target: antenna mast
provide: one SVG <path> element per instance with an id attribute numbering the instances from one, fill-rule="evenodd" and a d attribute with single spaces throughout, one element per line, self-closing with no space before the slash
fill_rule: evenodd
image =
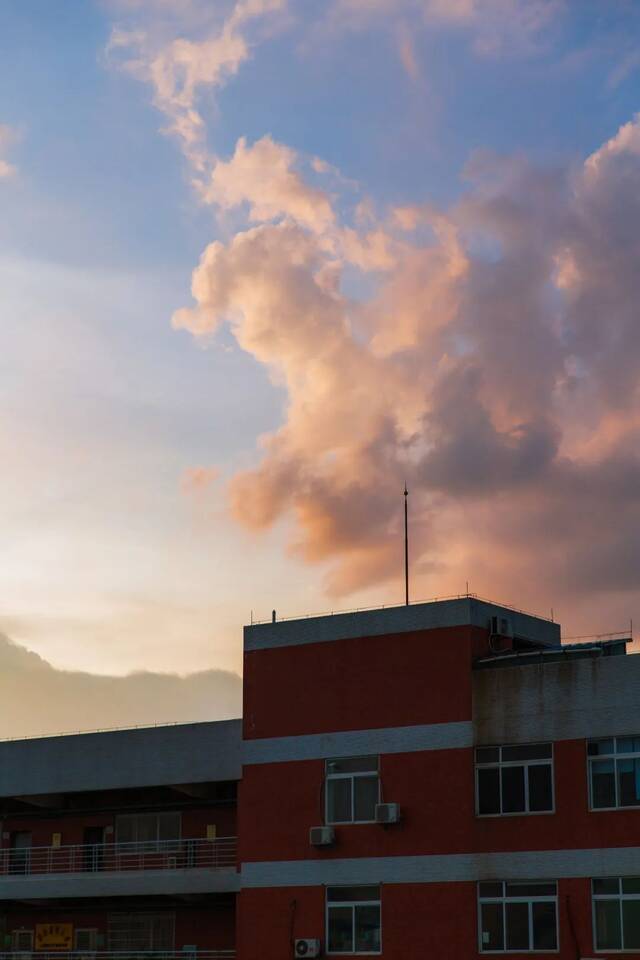
<path id="1" fill-rule="evenodd" d="M 409 606 L 409 565 L 408 542 L 408 489 L 405 481 L 404 492 L 404 548 L 405 570 L 405 604 Z"/>

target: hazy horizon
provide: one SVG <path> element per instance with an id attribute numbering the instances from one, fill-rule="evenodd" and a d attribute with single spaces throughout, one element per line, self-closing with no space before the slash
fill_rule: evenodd
<path id="1" fill-rule="evenodd" d="M 143 712 L 152 721 L 224 716 L 239 699 L 242 624 L 255 620 L 403 601 L 402 489 L 410 488 L 412 598 L 417 600 L 469 591 L 557 619 L 567 636 L 623 631 L 640 617 L 640 231 L 640 58 L 635 47 L 640 7 L 622 0 L 573 4 L 564 0 L 69 0 L 64 5 L 6 0 L 0 11 L 0 120 L 1 446 L 0 511 L 3 533 L 0 624 L 7 730 L 28 722 L 27 697 L 39 706 L 32 722 L 55 725 L 68 716 L 120 717 L 125 725 Z"/>

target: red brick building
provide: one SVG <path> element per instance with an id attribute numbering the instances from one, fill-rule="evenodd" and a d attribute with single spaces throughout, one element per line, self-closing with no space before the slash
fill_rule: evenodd
<path id="1" fill-rule="evenodd" d="M 0 894 L 6 953 L 27 955 L 236 957 L 240 960 L 281 960 L 293 956 L 379 956 L 396 960 L 468 960 L 503 953 L 515 958 L 550 954 L 566 960 L 623 955 L 640 959 L 640 657 L 626 655 L 626 638 L 562 647 L 558 624 L 469 597 L 454 600 L 332 616 L 254 625 L 245 629 L 244 721 L 200 724 L 0 744 L 0 794 L 3 811 Z"/>

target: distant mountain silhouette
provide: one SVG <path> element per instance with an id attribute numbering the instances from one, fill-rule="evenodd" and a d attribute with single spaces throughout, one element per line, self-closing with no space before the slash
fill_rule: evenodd
<path id="1" fill-rule="evenodd" d="M 211 669 L 181 677 L 175 674 L 136 672 L 122 677 L 98 675 L 57 669 L 37 654 L 17 644 L 4 634 L 0 634 L 0 739 L 5 738 L 162 722 L 222 719 L 241 716 L 241 678 L 233 672 Z"/>

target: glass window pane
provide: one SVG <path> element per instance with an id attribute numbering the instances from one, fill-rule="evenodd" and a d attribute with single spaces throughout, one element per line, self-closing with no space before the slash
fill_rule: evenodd
<path id="1" fill-rule="evenodd" d="M 130 816 L 118 816 L 116 819 L 116 843 L 127 843 L 131 842 L 135 839 L 134 832 L 134 818 Z"/>
<path id="2" fill-rule="evenodd" d="M 136 828 L 137 834 L 136 838 L 139 843 L 145 843 L 157 841 L 158 836 L 158 815 L 150 814 L 148 815 L 138 815 L 136 818 Z"/>
<path id="3" fill-rule="evenodd" d="M 523 812 L 525 807 L 524 767 L 502 767 L 502 813 Z"/>
<path id="4" fill-rule="evenodd" d="M 601 879 L 593 879 L 593 891 L 594 895 L 603 894 L 613 894 L 618 895 L 620 891 L 620 882 L 618 878 L 605 878 Z"/>
<path id="5" fill-rule="evenodd" d="M 353 952 L 353 907 L 328 907 L 328 940 L 329 950 L 333 952 Z"/>
<path id="6" fill-rule="evenodd" d="M 481 904 L 481 949 L 484 951 L 499 950 L 504 950 L 503 910 L 503 906 L 500 902 L 493 904 Z"/>
<path id="7" fill-rule="evenodd" d="M 326 761 L 326 768 L 327 774 L 340 774 L 360 772 L 378 772 L 378 756 L 367 756 L 365 757 L 343 758 L 332 759 Z"/>
<path id="8" fill-rule="evenodd" d="M 180 830 L 181 820 L 179 812 L 167 812 L 159 815 L 159 827 L 158 831 L 159 839 L 168 841 L 180 838 Z"/>
<path id="9" fill-rule="evenodd" d="M 379 784 L 378 775 L 371 777 L 365 777 L 359 776 L 354 778 L 354 821 L 370 821 L 375 820 L 375 808 L 379 798 Z"/>
<path id="10" fill-rule="evenodd" d="M 626 950 L 635 950 L 640 949 L 640 900 L 622 900 L 623 929 L 623 948 Z"/>
<path id="11" fill-rule="evenodd" d="M 336 886 L 327 888 L 327 899 L 330 903 L 365 901 L 378 901 L 380 898 L 380 887 L 376 885 L 371 886 Z"/>
<path id="12" fill-rule="evenodd" d="M 352 818 L 352 778 L 342 778 L 340 779 L 328 779 L 326 784 L 327 796 L 327 818 L 329 823 L 336 823 L 351 822 Z"/>
<path id="13" fill-rule="evenodd" d="M 633 878 L 622 878 L 622 890 L 623 894 L 640 894 L 640 877 Z"/>
<path id="14" fill-rule="evenodd" d="M 640 752 L 640 737 L 626 737 L 624 738 L 617 738 L 616 743 L 616 751 L 619 753 L 629 753 Z"/>
<path id="15" fill-rule="evenodd" d="M 380 929 L 380 907 L 376 905 L 365 905 L 355 907 L 355 930 L 356 952 L 370 953 L 379 951 L 381 946 Z"/>
<path id="16" fill-rule="evenodd" d="M 631 806 L 640 805 L 640 759 L 630 759 L 618 759 L 616 762 L 618 779 L 619 799 L 619 805 L 624 806 Z"/>
<path id="17" fill-rule="evenodd" d="M 511 746 L 502 748 L 502 759 L 504 762 L 511 761 L 521 761 L 552 758 L 552 748 L 551 744 L 529 744 L 525 745 Z"/>
<path id="18" fill-rule="evenodd" d="M 558 888 L 554 882 L 508 882 L 506 885 L 506 897 L 532 897 L 555 896 Z"/>
<path id="19" fill-rule="evenodd" d="M 496 747 L 476 748 L 476 763 L 485 763 L 498 762 L 499 758 L 500 748 Z"/>
<path id="20" fill-rule="evenodd" d="M 478 782 L 478 814 L 500 814 L 500 774 L 498 766 L 493 768 L 478 768 L 477 772 Z"/>
<path id="21" fill-rule="evenodd" d="M 591 781 L 592 803 L 593 808 L 606 808 L 615 806 L 615 761 L 611 760 L 590 761 L 591 773 Z"/>
<path id="22" fill-rule="evenodd" d="M 502 897 L 503 893 L 503 886 L 502 882 L 481 882 L 479 885 L 479 894 L 481 898 L 492 897 Z"/>
<path id="23" fill-rule="evenodd" d="M 552 782 L 552 768 L 551 764 L 546 765 L 532 766 L 528 767 L 529 795 L 529 809 L 536 812 L 549 811 L 553 809 Z"/>
<path id="24" fill-rule="evenodd" d="M 533 902 L 532 907 L 533 943 L 534 950 L 557 950 L 556 902 L 540 903 Z"/>
<path id="25" fill-rule="evenodd" d="M 588 753 L 590 756 L 601 755 L 609 755 L 615 753 L 614 743 L 613 739 L 601 740 L 589 741 L 588 746 Z"/>
<path id="26" fill-rule="evenodd" d="M 596 950 L 622 949 L 619 900 L 596 900 L 594 909 L 596 926 Z"/>
<path id="27" fill-rule="evenodd" d="M 159 915 L 150 918 L 151 945 L 151 949 L 156 950 L 173 950 L 175 945 L 175 935 L 174 930 L 175 924 L 174 917 L 170 915 Z"/>
<path id="28" fill-rule="evenodd" d="M 505 904 L 506 924 L 506 950 L 529 950 L 529 910 L 528 903 L 508 902 Z"/>

